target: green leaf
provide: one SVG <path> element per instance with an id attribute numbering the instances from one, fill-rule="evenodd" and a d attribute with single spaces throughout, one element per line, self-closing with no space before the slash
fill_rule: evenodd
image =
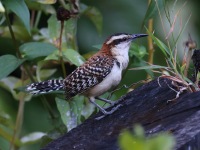
<path id="1" fill-rule="evenodd" d="M 135 56 L 138 58 L 143 58 L 147 53 L 147 51 L 145 47 L 143 46 L 141 46 L 135 43 L 132 43 L 129 51 L 129 55 L 130 57 Z"/>
<path id="2" fill-rule="evenodd" d="M 121 150 L 172 150 L 175 144 L 175 140 L 174 139 L 170 134 L 166 133 L 161 133 L 153 136 L 147 137 L 144 136 L 144 131 L 142 127 L 136 126 L 134 129 L 134 133 L 133 135 L 130 131 L 126 131 L 122 132 L 120 136 L 119 137 L 119 143 Z"/>
<path id="3" fill-rule="evenodd" d="M 63 50 L 62 51 L 63 57 L 65 61 L 67 61 L 77 66 L 79 66 L 83 64 L 85 60 L 78 52 L 72 49 L 65 49 Z M 60 59 L 59 55 L 59 51 L 54 51 L 54 52 L 45 58 L 45 60 L 58 60 Z"/>
<path id="4" fill-rule="evenodd" d="M 23 26 L 17 25 L 12 25 L 12 28 L 16 39 L 20 41 L 20 40 L 22 41 L 26 41 L 31 39 L 31 38 L 27 30 Z M 8 38 L 12 38 L 10 32 L 9 28 L 7 27 L 6 27 L 2 29 L 3 31 L 3 32 L 2 36 Z"/>
<path id="5" fill-rule="evenodd" d="M 168 47 L 161 41 L 157 38 L 150 32 L 149 31 L 146 27 L 147 32 L 149 35 L 149 37 L 150 35 L 156 44 L 162 51 L 165 56 L 167 56 L 167 54 L 170 55 L 170 51 Z"/>
<path id="6" fill-rule="evenodd" d="M 45 133 L 41 132 L 35 132 L 31 133 L 27 135 L 22 137 L 21 140 L 22 143 L 25 144 L 31 143 L 32 144 L 37 142 L 45 135 L 47 135 Z"/>
<path id="7" fill-rule="evenodd" d="M 162 68 L 167 69 L 169 68 L 165 66 L 153 65 L 148 65 L 150 66 L 145 66 L 134 68 L 128 69 L 131 70 L 138 70 L 151 69 L 164 69 Z"/>
<path id="8" fill-rule="evenodd" d="M 64 48 L 64 44 L 67 45 L 67 48 L 74 48 L 76 44 L 75 45 L 76 41 L 76 34 L 77 28 L 76 23 L 77 25 L 77 20 L 75 19 L 69 19 L 69 20 L 64 22 L 64 28 L 65 32 L 64 33 L 66 34 L 63 34 L 63 37 L 67 39 L 65 40 L 67 41 L 63 42 L 62 47 L 63 50 Z"/>
<path id="9" fill-rule="evenodd" d="M 39 3 L 46 4 L 52 4 L 56 3 L 57 0 L 33 0 Z"/>
<path id="10" fill-rule="evenodd" d="M 23 57 L 29 60 L 30 60 L 34 59 L 38 57 L 47 56 L 52 53 L 56 50 L 58 49 L 53 45 L 48 43 L 36 42 L 29 42 L 31 43 L 26 43 L 22 45 L 19 47 L 20 51 L 21 52 Z"/>
<path id="11" fill-rule="evenodd" d="M 146 143 L 147 146 L 148 144 L 149 150 L 172 150 L 175 144 L 175 140 L 174 139 L 170 134 L 164 133 L 160 133 L 159 135 L 149 138 L 147 142 Z"/>
<path id="12" fill-rule="evenodd" d="M 1 0 L 0 3 L 0 12 L 3 13 L 5 12 L 5 8 L 3 6 Z"/>
<path id="13" fill-rule="evenodd" d="M 61 26 L 59 21 L 57 20 L 56 15 L 52 15 L 48 20 L 48 26 L 49 36 L 53 39 L 57 39 L 59 36 L 60 32 L 60 28 Z"/>
<path id="14" fill-rule="evenodd" d="M 55 101 L 56 100 L 57 107 L 60 113 L 61 117 L 62 120 L 66 127 L 67 127 L 68 131 L 76 127 L 77 125 L 77 116 L 72 110 L 71 108 L 70 110 L 70 106 L 69 102 L 63 99 L 61 99 L 56 97 Z"/>
<path id="15" fill-rule="evenodd" d="M 10 128 L 13 127 L 12 121 L 10 115 L 1 110 L 0 111 L 0 125 L 3 125 Z"/>
<path id="16" fill-rule="evenodd" d="M 20 19 L 25 26 L 25 27 L 29 34 L 31 34 L 30 31 L 30 14 L 27 6 L 24 1 L 25 0 L 3 0 L 2 2 L 5 6 L 8 9 L 15 13 Z"/>
<path id="17" fill-rule="evenodd" d="M 81 114 L 83 107 L 84 97 L 82 96 L 76 96 L 71 100 L 69 102 L 63 99 L 57 98 L 56 96 L 56 101 L 57 107 L 61 115 L 61 118 L 63 122 L 66 126 L 68 130 L 68 131 L 74 128 L 79 124 L 81 123 Z"/>
<path id="18" fill-rule="evenodd" d="M 96 28 L 99 33 L 103 32 L 102 31 L 102 26 L 103 18 L 100 12 L 97 8 L 93 7 L 89 7 L 82 13 L 85 15 L 92 21 Z"/>
<path id="19" fill-rule="evenodd" d="M 38 61 L 36 72 L 37 81 L 41 82 L 41 81 L 45 80 L 52 75 L 58 70 L 56 69 L 43 69 L 41 68 L 49 62 L 47 61 L 40 61 L 39 63 Z"/>
<path id="20" fill-rule="evenodd" d="M 67 59 L 73 64 L 77 66 L 79 66 L 83 64 L 85 60 L 84 59 L 78 52 L 72 49 L 66 49 L 68 50 L 63 50 L 63 57 Z"/>
<path id="21" fill-rule="evenodd" d="M 156 0 L 151 0 L 151 1 L 146 12 L 142 25 L 143 28 L 144 24 L 156 14 L 157 14 L 158 10 L 157 7 L 158 4 L 158 7 L 160 10 L 165 7 L 164 6 L 163 0 L 159 0 L 155 1 Z M 156 3 L 157 1 L 157 5 Z"/>
<path id="22" fill-rule="evenodd" d="M 19 59 L 12 55 L 4 55 L 0 57 L 0 73 L 1 71 L 0 75 L 0 79 L 1 79 L 7 76 L 11 73 L 17 68 L 24 62 L 24 58 L 23 60 L 21 59 Z"/>

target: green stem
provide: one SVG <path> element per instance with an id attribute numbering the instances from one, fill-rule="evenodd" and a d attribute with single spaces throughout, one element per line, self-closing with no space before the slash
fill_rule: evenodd
<path id="1" fill-rule="evenodd" d="M 155 49 L 154 51 L 153 41 L 151 37 L 152 36 L 148 36 L 147 38 L 148 44 L 148 54 L 149 52 L 148 58 L 148 62 L 149 64 L 153 64 L 154 54 Z M 152 34 L 153 30 L 153 19 L 149 19 L 148 22 L 148 28 L 149 32 L 151 32 Z M 151 78 L 151 77 L 148 73 L 147 75 L 147 79 Z M 151 0 L 148 0 L 148 6 L 151 2 Z"/>
<path id="2" fill-rule="evenodd" d="M 14 146 L 14 144 L 16 140 L 17 136 L 20 132 L 19 132 L 21 128 L 23 119 L 24 106 L 24 102 L 25 103 L 23 99 L 20 99 L 18 112 L 17 115 L 16 126 L 15 126 L 13 138 L 12 137 L 10 148 L 11 150 Z M 22 56 L 19 50 L 19 48 L 13 31 L 10 21 L 7 11 L 5 11 L 5 15 L 8 26 L 12 39 L 17 55 L 21 60 L 22 58 Z M 56 114 L 55 116 L 53 112 L 52 110 L 53 110 L 48 102 L 44 97 L 42 100 L 45 105 L 48 106 L 45 108 L 47 108 L 49 113 L 52 118 L 52 119 L 56 118 Z M 26 72 L 29 76 L 32 82 L 35 82 L 34 78 L 30 71 L 26 62 L 24 62 L 23 66 Z M 23 72 L 22 73 L 23 75 Z"/>
<path id="3" fill-rule="evenodd" d="M 16 140 L 20 133 L 23 122 L 23 118 L 24 108 L 25 103 L 24 98 L 21 98 L 19 102 L 19 109 L 17 115 L 16 123 L 15 126 L 14 131 L 10 145 L 10 148 L 8 149 L 12 150 L 14 148 L 16 141 Z"/>
<path id="4" fill-rule="evenodd" d="M 64 79 L 66 76 L 66 71 L 63 58 L 62 51 L 62 36 L 64 28 L 64 21 L 61 21 L 61 28 L 59 40 L 59 53 L 61 66 L 63 73 Z"/>
<path id="5" fill-rule="evenodd" d="M 42 11 L 41 10 L 37 12 L 37 15 L 35 21 L 34 28 L 37 28 L 38 27 L 39 21 L 41 17 Z"/>
<path id="6" fill-rule="evenodd" d="M 12 38 L 13 44 L 16 50 L 17 55 L 21 60 L 22 57 L 18 47 L 18 45 L 13 31 L 12 28 L 9 17 L 7 11 L 5 11 L 5 15 L 9 30 Z"/>

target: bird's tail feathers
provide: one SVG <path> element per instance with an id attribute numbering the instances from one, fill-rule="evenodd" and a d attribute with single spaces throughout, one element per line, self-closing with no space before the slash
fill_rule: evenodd
<path id="1" fill-rule="evenodd" d="M 26 91 L 34 95 L 47 93 L 60 90 L 64 90 L 64 85 L 63 85 L 64 83 L 62 79 L 52 79 L 54 80 L 42 81 L 44 82 L 33 83 L 29 85 L 26 87 Z"/>

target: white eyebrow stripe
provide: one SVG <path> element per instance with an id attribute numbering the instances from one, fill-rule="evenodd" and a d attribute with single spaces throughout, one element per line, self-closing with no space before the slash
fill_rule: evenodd
<path id="1" fill-rule="evenodd" d="M 109 44 L 113 42 L 114 40 L 119 39 L 124 39 L 122 38 L 127 37 L 127 35 L 121 34 L 123 35 L 118 35 L 111 37 L 112 38 L 105 43 L 108 44 Z"/>

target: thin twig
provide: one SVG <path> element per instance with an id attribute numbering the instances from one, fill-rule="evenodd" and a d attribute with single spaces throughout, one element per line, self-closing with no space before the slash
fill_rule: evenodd
<path id="1" fill-rule="evenodd" d="M 59 40 L 59 51 L 60 61 L 63 73 L 64 79 L 66 76 L 66 71 L 63 58 L 62 51 L 62 36 L 64 28 L 64 21 L 61 21 L 61 28 Z"/>
<path id="2" fill-rule="evenodd" d="M 154 51 L 153 41 L 151 37 L 152 36 L 148 36 L 147 38 L 148 42 L 148 54 L 149 52 L 148 58 L 148 62 L 149 64 L 153 64 L 154 53 L 155 49 Z M 149 32 L 151 32 L 152 34 L 153 30 L 153 19 L 149 19 L 148 22 L 148 28 Z M 151 78 L 152 77 L 148 74 L 147 73 L 147 78 Z M 148 0 L 148 6 L 150 4 L 151 0 Z"/>

